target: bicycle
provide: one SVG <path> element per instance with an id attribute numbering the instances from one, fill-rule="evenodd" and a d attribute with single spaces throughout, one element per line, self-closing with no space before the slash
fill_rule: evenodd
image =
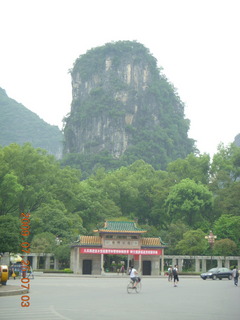
<path id="1" fill-rule="evenodd" d="M 26 275 L 26 278 L 30 279 L 34 279 L 34 275 L 33 271 L 28 271 Z"/>
<path id="2" fill-rule="evenodd" d="M 138 293 L 140 292 L 142 288 L 141 279 L 138 277 L 139 280 L 137 282 L 135 288 L 134 285 L 134 281 L 130 280 L 130 281 L 127 286 L 127 292 L 130 294 L 136 292 L 134 293 Z"/>

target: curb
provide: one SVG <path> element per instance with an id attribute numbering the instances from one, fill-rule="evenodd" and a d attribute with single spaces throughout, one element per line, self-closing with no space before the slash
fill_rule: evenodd
<path id="1" fill-rule="evenodd" d="M 1 296 L 5 296 L 20 295 L 25 294 L 29 292 L 29 290 L 25 289 L 22 288 L 18 286 L 7 285 L 5 286 L 6 285 L 0 287 L 0 298 Z"/>
<path id="2" fill-rule="evenodd" d="M 128 279 L 129 277 L 129 275 L 123 275 L 125 276 L 119 275 L 111 274 L 105 274 L 99 275 L 95 274 L 87 275 L 89 274 L 84 275 L 80 274 L 76 274 L 70 273 L 72 274 L 56 273 L 40 273 L 36 275 L 35 273 L 34 277 L 35 279 L 40 278 L 51 278 L 49 277 L 55 278 L 66 277 L 73 278 L 71 277 L 80 278 L 103 278 L 108 279 L 106 278 L 124 279 Z M 168 279 L 168 277 L 167 276 L 159 275 L 153 276 L 155 275 L 140 275 L 142 274 L 138 275 L 143 278 L 152 279 Z M 179 277 L 184 278 L 199 278 L 200 280 L 200 275 L 183 275 L 179 274 Z"/>

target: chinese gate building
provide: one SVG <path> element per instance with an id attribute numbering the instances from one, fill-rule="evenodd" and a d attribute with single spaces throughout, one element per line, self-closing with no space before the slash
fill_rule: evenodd
<path id="1" fill-rule="evenodd" d="M 163 275 L 164 257 L 164 248 L 166 247 L 162 242 L 160 238 L 147 238 L 142 235 L 148 231 L 138 228 L 134 222 L 118 221 L 107 221 L 103 228 L 93 231 L 99 234 L 95 236 L 81 236 L 77 243 L 71 245 L 71 266 L 70 266 L 74 273 L 81 274 L 88 274 L 99 275 L 104 273 L 104 255 L 127 255 L 127 268 L 132 265 L 144 275 L 159 275 L 160 271 Z"/>

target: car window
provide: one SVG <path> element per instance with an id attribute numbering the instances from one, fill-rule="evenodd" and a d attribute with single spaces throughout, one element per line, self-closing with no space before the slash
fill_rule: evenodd
<path id="1" fill-rule="evenodd" d="M 217 268 L 213 268 L 208 271 L 209 272 L 216 272 L 217 270 Z"/>

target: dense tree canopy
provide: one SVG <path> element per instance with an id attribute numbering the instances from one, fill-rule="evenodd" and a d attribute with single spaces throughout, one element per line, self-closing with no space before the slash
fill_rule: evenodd
<path id="1" fill-rule="evenodd" d="M 240 227 L 240 216 L 236 216 L 229 214 L 227 215 L 222 215 L 214 224 L 214 233 L 218 235 L 218 239 L 230 239 L 237 243 L 240 249 L 240 231 L 239 233 Z"/>
<path id="2" fill-rule="evenodd" d="M 0 217 L 0 252 L 18 252 L 22 251 L 20 246 L 22 237 L 21 238 L 20 231 L 20 219 L 19 219 L 8 214 L 7 215 L 1 216 Z"/>
<path id="3" fill-rule="evenodd" d="M 240 254 L 240 242 L 239 187 L 238 172 L 239 168 L 238 149 L 232 146 L 221 148 L 210 164 L 208 156 L 190 155 L 184 160 L 180 160 L 170 163 L 167 171 L 155 170 L 152 166 L 140 159 L 131 165 L 107 172 L 104 168 L 100 168 L 87 179 L 82 179 L 82 174 L 79 170 L 68 167 L 61 167 L 58 161 L 41 149 L 36 149 L 28 144 L 21 146 L 13 144 L 0 150 L 0 252 L 6 251 L 19 252 L 22 237 L 20 237 L 21 212 L 31 212 L 30 234 L 28 238 L 35 250 L 48 252 L 57 250 L 56 238 L 61 239 L 62 246 L 66 246 L 77 239 L 79 235 L 92 234 L 93 229 L 100 225 L 107 219 L 128 219 L 138 221 L 138 224 L 149 231 L 149 236 L 160 236 L 168 245 L 167 253 L 201 254 L 208 253 L 208 245 L 204 236 L 211 230 L 217 235 L 215 253 L 223 254 L 224 242 L 229 253 Z"/>
<path id="4" fill-rule="evenodd" d="M 172 219 L 177 220 L 182 220 L 190 226 L 195 227 L 199 227 L 206 219 L 206 215 L 211 211 L 213 199 L 212 193 L 208 189 L 207 187 L 201 184 L 197 184 L 192 180 L 188 179 L 184 179 L 177 184 L 172 187 L 166 201 L 168 208 L 168 212 Z"/>
<path id="5" fill-rule="evenodd" d="M 176 246 L 176 250 L 177 250 L 179 254 L 192 255 L 201 255 L 205 253 L 208 245 L 204 238 L 205 235 L 203 231 L 199 229 L 195 230 L 190 230 L 183 234 L 183 239 L 179 241 L 177 245 Z"/>
<path id="6" fill-rule="evenodd" d="M 214 249 L 213 253 L 216 255 L 227 256 L 234 255 L 238 252 L 236 243 L 232 240 L 228 239 L 223 239 L 216 241 L 214 245 Z"/>

